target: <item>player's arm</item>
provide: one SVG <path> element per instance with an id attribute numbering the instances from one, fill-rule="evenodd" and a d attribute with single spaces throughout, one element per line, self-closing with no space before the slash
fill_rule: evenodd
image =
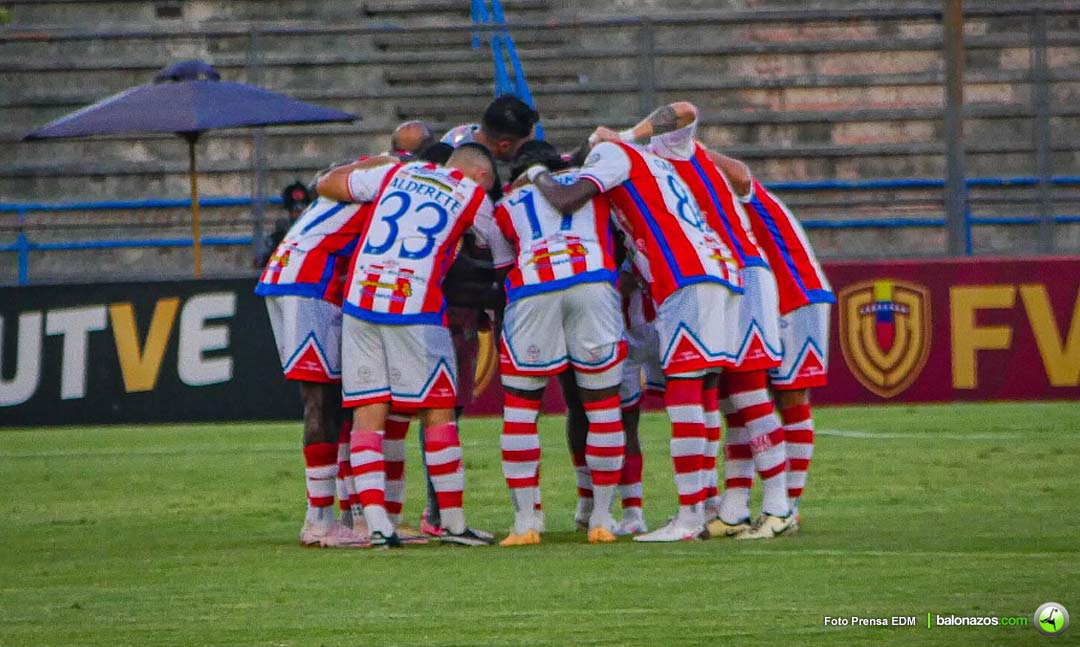
<path id="1" fill-rule="evenodd" d="M 712 162 L 721 170 L 731 183 L 738 197 L 742 198 L 747 197 L 751 194 L 753 177 L 748 165 L 741 161 L 706 148 L 706 153 Z"/>
<path id="2" fill-rule="evenodd" d="M 340 202 L 352 202 L 357 200 L 360 196 L 354 196 L 350 191 L 350 175 L 356 170 L 366 170 L 390 164 L 398 163 L 398 159 L 388 156 L 376 156 L 334 168 L 318 178 L 317 185 L 317 190 L 320 196 Z"/>
<path id="3" fill-rule="evenodd" d="M 554 179 L 546 168 L 541 165 L 534 165 L 528 169 L 527 174 L 530 180 L 538 189 L 547 201 L 560 213 L 568 214 L 576 212 L 584 206 L 596 195 L 600 192 L 600 188 L 592 181 L 585 179 L 579 179 L 568 185 L 564 185 Z"/>
<path id="4" fill-rule="evenodd" d="M 652 137 L 661 135 L 684 128 L 694 123 L 698 117 L 698 111 L 694 104 L 684 101 L 680 101 L 660 107 L 634 126 L 617 134 L 624 141 L 631 141 L 638 144 L 648 143 Z"/>

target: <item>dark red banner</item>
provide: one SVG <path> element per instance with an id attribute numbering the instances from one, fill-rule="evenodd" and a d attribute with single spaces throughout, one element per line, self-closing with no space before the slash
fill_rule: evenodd
<path id="1" fill-rule="evenodd" d="M 979 400 L 1080 399 L 1080 257 L 1000 259 L 958 259 L 831 263 L 824 266 L 837 296 L 831 332 L 829 386 L 814 394 L 820 403 L 911 402 Z"/>
<path id="2" fill-rule="evenodd" d="M 830 334 L 829 385 L 814 392 L 814 402 L 832 404 L 985 400 L 1080 399 L 1080 258 L 1072 257 L 835 262 L 823 264 L 837 296 Z M 478 379 L 489 381 L 468 411 L 479 414 L 499 414 L 503 402 L 493 362 L 478 371 Z M 554 379 L 547 392 L 546 409 L 559 410 L 563 405 Z"/>

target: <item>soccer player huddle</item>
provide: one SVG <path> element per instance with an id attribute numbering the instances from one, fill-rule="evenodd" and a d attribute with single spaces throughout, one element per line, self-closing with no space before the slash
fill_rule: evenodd
<path id="1" fill-rule="evenodd" d="M 405 122 L 394 132 L 389 153 L 338 166 L 317 178 L 319 199 L 300 217 L 271 256 L 256 291 L 265 296 L 285 376 L 301 383 L 308 504 L 301 544 L 329 546 L 391 546 L 429 541 L 475 546 L 495 543 L 492 535 L 468 526 L 463 509 L 464 472 L 458 420 L 475 366 L 475 331 L 489 318 L 497 323 L 504 404 L 501 460 L 513 507 L 513 525 L 501 546 L 538 544 L 544 531 L 537 424 L 544 388 L 557 375 L 568 409 L 567 429 L 580 493 L 574 520 L 591 543 L 609 543 L 626 534 L 641 542 L 668 542 L 718 537 L 766 540 L 799 528 L 799 504 L 814 443 L 808 389 L 826 383 L 829 310 L 834 297 L 795 216 L 753 177 L 745 164 L 705 147 L 696 139 L 697 109 L 684 101 L 662 107 L 622 133 L 600 126 L 580 149 L 569 155 L 531 137 L 538 113 L 513 96 L 502 96 L 489 105 L 480 124 L 454 128 L 438 144 L 421 122 Z M 670 447 L 678 496 L 678 511 L 660 528 L 648 531 L 642 510 L 642 459 L 637 426 L 643 387 L 660 393 L 672 427 Z M 412 417 L 419 418 L 429 498 L 419 531 L 401 524 L 406 433 Z M 756 471 L 764 488 L 760 515 L 750 512 L 750 491 Z M 509 184 L 501 187 L 495 159 L 510 163 Z M 723 444 L 724 483 L 721 490 L 716 461 Z M 621 497 L 622 519 L 614 519 L 615 496 Z"/>

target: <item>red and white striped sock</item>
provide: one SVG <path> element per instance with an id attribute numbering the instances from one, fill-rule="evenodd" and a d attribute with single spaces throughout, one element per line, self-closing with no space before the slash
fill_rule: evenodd
<path id="1" fill-rule="evenodd" d="M 805 487 L 808 469 L 814 448 L 814 426 L 810 404 L 799 404 L 779 411 L 783 422 L 787 454 L 787 482 L 789 502 L 793 508 L 796 507 Z"/>
<path id="2" fill-rule="evenodd" d="M 727 428 L 724 440 L 724 465 L 725 487 L 721 497 L 720 516 L 726 523 L 734 523 L 750 517 L 749 503 L 755 470 L 749 440 L 749 433 L 744 424 L 741 416 L 734 408 L 729 399 L 721 399 L 721 407 L 724 412 Z"/>
<path id="3" fill-rule="evenodd" d="M 719 391 L 717 386 L 707 387 L 703 390 L 703 406 L 706 440 L 703 464 L 703 477 L 705 488 L 705 499 L 707 506 L 715 507 L 719 505 L 719 498 L 717 464 L 717 459 L 721 442 L 721 417 L 719 405 Z"/>
<path id="4" fill-rule="evenodd" d="M 442 526 L 451 533 L 458 534 L 464 531 L 466 527 L 463 510 L 464 477 L 461 445 L 456 422 L 441 424 L 425 430 L 425 455 L 429 473 L 439 506 Z"/>
<path id="5" fill-rule="evenodd" d="M 355 494 L 350 462 L 350 438 L 352 427 L 351 416 L 347 416 L 340 429 L 337 447 L 337 464 L 336 487 L 341 518 L 343 523 L 351 526 L 353 519 L 352 505 Z"/>
<path id="6" fill-rule="evenodd" d="M 576 452 L 571 455 L 575 473 L 576 483 L 579 500 L 587 499 L 591 503 L 593 498 L 592 481 L 587 462 L 585 452 L 579 453 Z"/>
<path id="7" fill-rule="evenodd" d="M 307 520 L 312 521 L 327 522 L 333 520 L 334 516 L 333 508 L 335 493 L 335 482 L 337 471 L 337 446 L 333 443 L 316 443 L 303 447 L 303 453 L 305 461 L 306 490 L 308 503 L 307 514 Z"/>
<path id="8" fill-rule="evenodd" d="M 620 476 L 619 489 L 624 516 L 628 513 L 640 516 L 643 504 L 642 474 L 643 470 L 643 458 L 640 454 L 626 454 Z"/>
<path id="9" fill-rule="evenodd" d="M 515 512 L 515 532 L 520 534 L 532 529 L 535 511 L 541 506 L 538 496 L 541 448 L 537 428 L 537 422 L 541 401 L 528 399 L 506 393 L 504 401 L 504 425 L 500 440 L 503 475 L 510 490 Z"/>
<path id="10" fill-rule="evenodd" d="M 741 414 L 749 435 L 749 442 L 755 467 L 763 484 L 763 496 L 762 509 L 764 513 L 779 516 L 786 516 L 790 512 L 787 497 L 786 465 L 787 457 L 783 429 L 767 389 L 767 375 L 764 370 L 744 373 L 735 372 L 728 374 L 728 386 L 732 402 Z"/>
<path id="11" fill-rule="evenodd" d="M 588 420 L 588 428 L 586 442 L 586 461 L 590 471 L 593 489 L 594 505 L 591 526 L 610 524 L 611 518 L 610 512 L 615 490 L 619 483 L 625 451 L 625 435 L 622 423 L 619 395 L 615 395 L 599 401 L 585 403 L 584 406 Z"/>
<path id="12" fill-rule="evenodd" d="M 385 434 L 383 440 L 383 448 L 386 478 L 385 485 L 385 498 L 387 512 L 392 523 L 397 526 L 400 522 L 405 492 L 405 475 L 406 437 L 411 420 L 410 415 L 392 411 L 387 417 Z"/>
<path id="13" fill-rule="evenodd" d="M 706 442 L 703 405 L 703 386 L 701 378 L 668 379 L 664 398 L 665 406 L 672 425 L 672 438 L 670 442 L 670 449 L 673 462 L 675 480 L 680 506 L 680 517 L 685 522 L 696 524 L 704 521 L 700 504 L 704 501 L 705 489 L 702 477 Z"/>
<path id="14" fill-rule="evenodd" d="M 357 497 L 363 509 L 363 514 L 372 533 L 377 531 L 388 537 L 393 532 L 393 526 L 387 514 L 385 503 L 385 464 L 382 446 L 384 430 L 354 430 L 351 435 L 350 461 Z"/>

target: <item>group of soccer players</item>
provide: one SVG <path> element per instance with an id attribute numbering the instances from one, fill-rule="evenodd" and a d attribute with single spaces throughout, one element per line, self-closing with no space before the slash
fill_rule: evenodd
<path id="1" fill-rule="evenodd" d="M 437 144 L 425 123 L 407 121 L 394 132 L 390 153 L 339 165 L 317 178 L 319 198 L 296 222 L 267 263 L 256 292 L 265 296 L 285 376 L 301 383 L 308 506 L 300 543 L 327 546 L 391 546 L 428 540 L 479 547 L 494 542 L 492 535 L 467 526 L 463 510 L 464 471 L 457 422 L 474 368 L 476 330 L 487 311 L 497 322 L 504 403 L 502 466 L 514 509 L 513 526 L 501 546 L 537 544 L 544 530 L 537 423 L 544 387 L 557 375 L 569 408 L 567 426 L 580 495 L 575 520 L 591 543 L 614 542 L 619 534 L 644 542 L 670 542 L 718 536 L 765 540 L 798 528 L 798 505 L 813 447 L 813 424 L 806 390 L 825 382 L 830 288 L 796 219 L 740 162 L 704 147 L 696 138 L 697 109 L 686 101 L 664 106 L 622 133 L 601 127 L 571 156 L 531 137 L 539 115 L 514 96 L 492 101 L 479 124 L 454 128 Z M 643 386 L 662 393 L 672 430 L 671 447 L 679 509 L 661 528 L 648 532 L 642 511 L 642 461 L 637 427 Z M 420 533 L 401 524 L 406 431 L 413 416 L 419 418 L 429 497 Z M 755 471 L 763 486 L 762 514 L 753 517 L 748 501 Z M 716 464 L 723 434 L 725 486 L 720 490 Z M 511 163 L 508 185 L 499 183 L 496 159 Z M 616 522 L 612 512 L 618 493 L 623 517 Z"/>

